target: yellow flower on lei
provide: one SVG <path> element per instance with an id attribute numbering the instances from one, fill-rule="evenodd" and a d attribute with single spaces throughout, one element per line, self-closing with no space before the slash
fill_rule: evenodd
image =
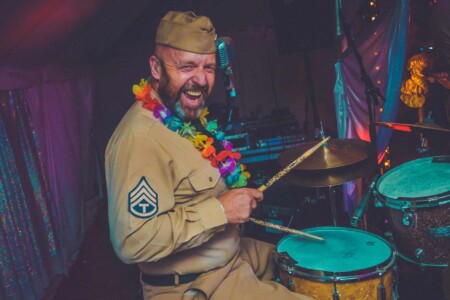
<path id="1" fill-rule="evenodd" d="M 199 119 L 200 123 L 205 127 L 207 122 L 206 120 L 206 116 L 210 113 L 209 112 L 207 107 L 204 107 L 200 114 Z"/>
<path id="2" fill-rule="evenodd" d="M 189 140 L 193 142 L 193 143 L 196 148 L 201 150 L 202 149 L 205 147 L 205 141 L 207 140 L 208 136 L 202 134 L 197 132 L 195 136 L 196 137 L 188 137 Z"/>
<path id="3" fill-rule="evenodd" d="M 143 79 L 142 78 L 138 86 L 136 84 L 132 86 L 132 90 L 135 95 L 136 99 L 141 100 L 146 100 L 144 99 L 150 96 L 149 91 L 150 91 L 150 87 L 147 80 Z"/>

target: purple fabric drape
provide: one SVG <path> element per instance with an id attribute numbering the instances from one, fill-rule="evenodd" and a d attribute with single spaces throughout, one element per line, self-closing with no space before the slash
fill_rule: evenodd
<path id="1" fill-rule="evenodd" d="M 398 0 L 396 4 L 379 22 L 377 26 L 371 27 L 356 40 L 358 51 L 362 57 L 363 64 L 368 75 L 376 87 L 386 99 L 386 103 L 380 99 L 380 105 L 374 110 L 375 120 L 379 120 L 384 116 L 384 121 L 393 121 L 396 116 L 396 102 L 397 106 L 401 81 L 401 76 L 403 71 L 408 19 L 404 15 L 408 16 L 409 0 Z M 368 108 L 364 84 L 361 80 L 361 75 L 358 63 L 354 55 L 350 50 L 340 59 L 343 81 L 343 93 L 348 106 L 348 122 L 345 131 L 346 138 L 358 138 L 369 141 L 370 139 L 368 128 Z M 390 137 L 386 135 L 379 143 L 379 151 L 383 151 Z M 385 110 L 381 109 L 388 103 L 389 109 Z M 393 94 L 390 90 L 396 90 Z"/>
<path id="2" fill-rule="evenodd" d="M 89 70 L 67 70 L 47 69 L 35 71 L 11 70 L 0 68 L 0 98 L 1 102 L 0 129 L 1 144 L 0 169 L 0 207 L 2 219 L 0 221 L 0 299 L 40 299 L 56 275 L 67 273 L 78 252 L 85 230 L 86 201 L 98 193 L 96 167 L 93 161 L 93 150 L 90 138 L 92 114 L 92 80 Z M 8 86 L 16 89 L 3 89 Z"/>
<path id="3" fill-rule="evenodd" d="M 86 159 L 91 149 L 90 135 L 92 114 L 91 102 L 92 98 L 92 87 L 90 76 L 62 82 L 50 82 L 27 89 L 27 95 L 34 122 L 42 145 L 42 153 L 50 183 L 51 188 L 58 203 L 58 213 L 56 217 L 62 231 L 60 236 L 63 240 L 63 252 L 70 256 L 76 252 L 84 232 L 83 225 L 83 202 L 89 194 L 86 179 L 92 183 L 93 178 L 85 168 L 87 163 Z M 71 257 L 66 257 L 67 261 Z"/>
<path id="4" fill-rule="evenodd" d="M 386 101 L 379 97 L 379 105 L 374 108 L 374 121 L 394 121 L 397 114 L 401 81 L 405 60 L 409 10 L 409 0 L 397 0 L 394 6 L 385 14 L 378 24 L 368 28 L 358 38 L 355 42 L 358 52 L 361 56 L 364 68 L 374 85 L 384 97 Z M 335 66 L 336 72 L 336 83 L 334 88 L 338 126 L 338 134 L 340 138 L 358 138 L 363 140 L 370 141 L 369 128 L 368 100 L 366 96 L 366 85 L 361 81 L 362 76 L 358 62 L 353 52 L 348 50 Z M 344 183 L 344 209 L 352 214 L 357 196 L 355 182 Z M 391 135 L 391 130 L 386 128 L 380 128 L 377 134 L 377 142 L 378 160 L 380 161 L 389 142 Z"/>

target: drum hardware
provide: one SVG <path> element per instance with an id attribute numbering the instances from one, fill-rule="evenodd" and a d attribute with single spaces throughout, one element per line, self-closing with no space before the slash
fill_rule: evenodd
<path id="1" fill-rule="evenodd" d="M 337 210 L 336 206 L 335 189 L 332 187 L 330 187 L 329 190 L 329 197 L 331 206 L 332 216 L 333 225 L 336 226 L 337 226 Z"/>
<path id="2" fill-rule="evenodd" d="M 420 248 L 417 248 L 415 251 L 415 255 L 416 259 L 418 259 L 420 263 L 421 263 L 424 257 L 424 250 Z"/>
<path id="3" fill-rule="evenodd" d="M 384 207 L 384 202 L 382 200 L 382 196 L 380 196 L 378 192 L 375 189 L 374 194 L 374 205 L 376 208 L 380 208 Z"/>
<path id="4" fill-rule="evenodd" d="M 378 181 L 379 175 L 380 174 L 376 174 L 372 180 L 371 185 L 370 183 L 369 188 L 364 197 L 360 200 L 359 205 L 355 213 L 352 218 L 351 223 L 352 227 L 357 227 L 358 224 L 361 217 L 364 213 L 367 208 L 367 206 L 371 197 L 372 195 L 373 197 L 373 193 L 375 186 L 376 182 Z"/>
<path id="5" fill-rule="evenodd" d="M 444 268 L 448 266 L 448 264 L 431 264 L 420 262 L 414 261 L 410 259 L 404 255 L 397 249 L 392 232 L 386 232 L 385 234 L 386 238 L 390 241 L 393 251 L 394 255 L 399 257 L 401 258 L 405 261 L 412 264 L 419 265 L 419 269 L 422 271 L 427 267 L 442 267 Z M 393 280 L 398 284 L 398 267 L 396 261 L 393 268 Z M 415 250 L 415 255 L 417 259 L 420 259 L 416 256 L 418 256 L 422 258 L 424 255 L 423 249 L 419 248 Z M 399 285 L 394 285 L 397 287 Z"/>
<path id="6" fill-rule="evenodd" d="M 289 290 L 295 292 L 295 288 L 294 283 L 291 278 L 292 273 L 290 272 L 292 271 L 288 271 L 288 286 L 287 286 Z"/>
<path id="7" fill-rule="evenodd" d="M 417 214 L 412 210 L 405 210 L 403 211 L 404 215 L 403 216 L 402 221 L 405 226 L 409 226 L 413 224 L 417 224 Z"/>
<path id="8" fill-rule="evenodd" d="M 393 295 L 393 299 L 397 299 L 399 298 L 398 289 L 399 280 L 398 277 L 398 266 L 396 260 L 392 269 L 392 277 L 393 289 L 392 293 Z M 397 251 L 394 251 L 394 256 L 397 257 Z"/>
<path id="9" fill-rule="evenodd" d="M 338 300 L 340 299 L 338 289 L 337 291 L 336 281 L 336 279 L 333 283 L 333 292 L 332 299 L 334 300 Z"/>
<path id="10" fill-rule="evenodd" d="M 384 283 L 384 279 L 383 274 L 384 276 L 384 270 L 380 270 L 380 274 L 379 272 L 380 278 L 380 282 L 377 287 L 377 293 L 378 291 L 377 298 L 379 300 L 386 300 L 386 289 Z"/>
<path id="11" fill-rule="evenodd" d="M 446 263 L 441 263 L 443 264 L 437 263 L 426 263 L 418 261 L 415 261 L 407 257 L 400 252 L 397 252 L 397 255 L 405 261 L 415 265 L 418 265 L 421 271 L 425 269 L 425 267 L 433 267 L 444 268 L 448 267 L 448 264 Z"/>
<path id="12" fill-rule="evenodd" d="M 450 204 L 450 199 L 439 201 L 442 197 L 447 197 L 447 195 L 430 197 L 426 198 L 418 199 L 411 198 L 383 199 L 382 195 L 376 192 L 373 194 L 377 195 L 378 199 L 374 202 L 377 204 L 376 207 L 382 207 L 386 206 L 387 208 L 391 208 L 397 210 L 401 210 L 402 212 L 409 211 L 413 209 L 430 208 L 439 207 L 443 205 Z"/>
<path id="13" fill-rule="evenodd" d="M 450 237 L 450 225 L 446 226 L 432 228 L 428 228 L 428 231 L 431 236 L 435 238 L 441 238 Z"/>
<path id="14" fill-rule="evenodd" d="M 417 152 L 420 154 L 425 155 L 429 153 L 430 151 L 430 150 L 427 144 L 428 144 L 427 139 L 425 137 L 421 137 L 421 141 L 420 145 L 417 149 Z"/>
<path id="15" fill-rule="evenodd" d="M 288 282 L 288 289 L 292 291 L 295 291 L 295 288 L 293 280 L 292 281 L 291 276 L 293 273 L 293 269 L 291 268 L 287 268 Z M 279 257 L 286 262 L 293 263 L 295 264 L 296 262 L 285 252 L 286 253 L 281 253 Z"/>

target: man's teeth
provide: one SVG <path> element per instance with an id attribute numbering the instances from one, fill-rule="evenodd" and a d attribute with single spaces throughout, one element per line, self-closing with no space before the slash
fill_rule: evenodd
<path id="1" fill-rule="evenodd" d="M 201 92 L 199 91 L 186 91 L 186 95 L 187 94 L 190 96 L 195 97 L 199 97 L 201 94 Z"/>

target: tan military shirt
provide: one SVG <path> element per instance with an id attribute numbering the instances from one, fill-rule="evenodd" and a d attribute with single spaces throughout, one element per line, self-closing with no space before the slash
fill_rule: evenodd
<path id="1" fill-rule="evenodd" d="M 126 263 L 138 263 L 141 270 L 149 274 L 181 274 L 203 272 L 223 266 L 239 252 L 239 236 L 238 227 L 228 224 L 226 216 L 217 197 L 228 189 L 217 168 L 211 166 L 209 160 L 203 158 L 191 142 L 165 127 L 159 120 L 154 117 L 152 112 L 142 107 L 142 102 L 136 102 L 128 111 L 114 132 L 107 146 L 105 157 L 110 233 L 113 246 L 118 256 Z"/>

